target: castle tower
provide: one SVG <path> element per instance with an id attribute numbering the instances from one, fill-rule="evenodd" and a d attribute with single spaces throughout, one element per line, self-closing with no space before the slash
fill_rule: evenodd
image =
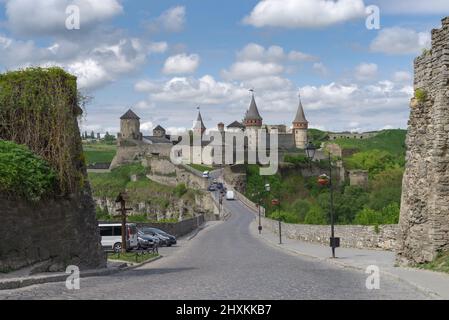
<path id="1" fill-rule="evenodd" d="M 153 129 L 153 136 L 158 137 L 165 137 L 166 135 L 166 131 L 162 126 L 158 125 L 157 127 Z"/>
<path id="2" fill-rule="evenodd" d="M 142 139 L 142 135 L 140 131 L 140 118 L 130 109 L 120 118 L 121 122 L 121 125 L 120 138 L 125 139 L 143 140 Z"/>
<path id="3" fill-rule="evenodd" d="M 196 121 L 192 129 L 195 135 L 196 134 L 202 136 L 203 136 L 204 132 L 205 134 L 206 128 L 203 121 L 201 113 L 199 107 L 198 110 L 198 116 Z"/>
<path id="4" fill-rule="evenodd" d="M 248 149 L 253 150 L 257 150 L 258 136 L 258 132 L 260 128 L 261 130 L 263 120 L 259 113 L 258 108 L 256 104 L 253 90 L 249 90 L 252 92 L 252 96 L 249 109 L 247 110 L 244 121 L 245 130 L 246 136 L 248 140 Z"/>
<path id="5" fill-rule="evenodd" d="M 263 120 L 259 113 L 255 100 L 254 93 L 253 91 L 250 106 L 245 116 L 244 123 L 244 124 L 247 129 L 250 128 L 256 128 L 258 129 L 262 127 L 262 122 Z"/>
<path id="6" fill-rule="evenodd" d="M 295 142 L 296 147 L 300 149 L 305 149 L 307 145 L 308 141 L 308 122 L 306 119 L 300 96 L 299 97 L 299 104 L 295 119 L 294 118 L 293 125 L 293 131 Z"/>

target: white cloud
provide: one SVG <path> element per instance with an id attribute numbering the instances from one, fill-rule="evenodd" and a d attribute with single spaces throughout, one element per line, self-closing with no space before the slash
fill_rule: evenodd
<path id="1" fill-rule="evenodd" d="M 380 7 L 383 12 L 390 14 L 416 14 L 420 15 L 427 14 L 435 14 L 440 15 L 449 13 L 449 2 L 446 0 L 425 0 L 427 1 L 419 0 L 377 0 L 377 3 Z"/>
<path id="2" fill-rule="evenodd" d="M 163 73 L 168 74 L 185 74 L 194 73 L 199 66 L 200 60 L 199 55 L 195 54 L 188 55 L 185 53 L 169 57 L 165 62 L 163 70 Z"/>
<path id="3" fill-rule="evenodd" d="M 288 55 L 289 60 L 294 61 L 316 61 L 318 58 L 314 56 L 297 51 L 291 51 Z"/>
<path id="4" fill-rule="evenodd" d="M 281 62 L 289 60 L 292 61 L 314 61 L 318 59 L 311 55 L 298 51 L 293 50 L 288 53 L 286 53 L 282 47 L 275 45 L 266 48 L 258 44 L 254 43 L 249 43 L 241 50 L 237 52 L 237 60 L 242 61 L 249 61 L 272 62 Z"/>
<path id="5" fill-rule="evenodd" d="M 142 92 L 148 92 L 152 101 L 163 102 L 178 102 L 194 104 L 218 104 L 233 101 L 242 97 L 247 96 L 248 92 L 246 88 L 242 88 L 230 83 L 216 81 L 212 76 L 207 75 L 198 79 L 182 77 L 175 77 L 163 83 L 159 83 L 148 81 L 135 86 Z"/>
<path id="6" fill-rule="evenodd" d="M 78 85 L 80 89 L 86 88 L 90 88 L 97 87 L 101 85 L 105 82 L 112 80 L 108 75 L 105 69 L 96 61 L 91 59 L 86 60 L 72 63 L 73 64 L 68 65 L 68 71 L 78 77 Z"/>
<path id="7" fill-rule="evenodd" d="M 232 80 L 241 80 L 257 78 L 262 76 L 266 76 L 277 75 L 284 71 L 284 66 L 274 63 L 264 63 L 257 61 L 240 61 L 235 63 L 231 66 L 229 70 L 223 70 L 222 75 L 225 79 Z"/>
<path id="8" fill-rule="evenodd" d="M 71 5 L 75 5 L 80 8 L 81 22 L 81 31 L 88 30 L 93 26 L 97 25 L 122 13 L 124 9 L 118 0 L 104 0 L 100 1 L 94 0 L 35 0 L 31 1 L 27 0 L 6 0 L 6 8 L 7 26 L 15 33 L 27 35 L 52 35 L 70 32 L 66 29 L 65 22 L 67 17 L 66 10 L 67 6 Z"/>
<path id="9" fill-rule="evenodd" d="M 313 64 L 313 70 L 322 76 L 327 76 L 329 73 L 329 71 L 327 67 L 322 62 L 318 62 Z"/>
<path id="10" fill-rule="evenodd" d="M 154 126 L 153 122 L 149 121 L 148 122 L 144 122 L 140 124 L 141 131 L 146 132 L 151 132 L 153 130 Z"/>
<path id="11" fill-rule="evenodd" d="M 164 12 L 157 18 L 153 21 L 148 24 L 149 30 L 153 32 L 163 31 L 174 32 L 178 32 L 183 31 L 186 20 L 186 8 L 183 6 L 177 6 L 169 9 Z"/>
<path id="12" fill-rule="evenodd" d="M 168 46 L 167 42 L 153 42 L 149 44 L 149 51 L 152 53 L 163 53 L 167 51 L 168 47 Z"/>
<path id="13" fill-rule="evenodd" d="M 392 28 L 386 28 L 381 30 L 376 38 L 372 42 L 370 46 L 371 51 L 395 55 L 399 54 L 419 54 L 422 50 L 431 46 L 431 37 L 429 32 L 418 32 L 414 30 L 398 27 L 394 27 Z"/>
<path id="14" fill-rule="evenodd" d="M 365 14 L 365 6 L 363 0 L 300 0 L 261 0 L 252 11 L 249 16 L 244 18 L 244 23 L 258 27 L 266 27 L 307 28 L 324 27 L 354 19 L 363 17 Z"/>
<path id="15" fill-rule="evenodd" d="M 393 74 L 393 79 L 395 82 L 404 83 L 410 83 L 412 80 L 412 76 L 409 72 L 405 71 L 398 71 Z"/>
<path id="16" fill-rule="evenodd" d="M 361 63 L 356 67 L 355 72 L 355 78 L 361 81 L 372 80 L 377 76 L 378 70 L 378 65 L 373 63 Z"/>

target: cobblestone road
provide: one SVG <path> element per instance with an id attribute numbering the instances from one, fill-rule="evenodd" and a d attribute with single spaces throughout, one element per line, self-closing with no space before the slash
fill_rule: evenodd
<path id="1" fill-rule="evenodd" d="M 268 245 L 251 235 L 248 228 L 254 216 L 239 202 L 227 202 L 227 206 L 232 210 L 233 214 L 230 220 L 207 227 L 192 240 L 183 242 L 180 248 L 166 248 L 172 251 L 168 256 L 138 269 L 104 277 L 81 279 L 81 289 L 76 291 L 68 291 L 63 283 L 46 284 L 10 291 L 0 291 L 0 299 L 190 299 L 413 299 L 424 299 L 428 297 L 413 287 L 396 280 L 383 277 L 381 281 L 381 289 L 372 291 L 365 289 L 366 274 L 350 269 L 345 269 L 323 262 L 308 259 L 290 254 Z"/>

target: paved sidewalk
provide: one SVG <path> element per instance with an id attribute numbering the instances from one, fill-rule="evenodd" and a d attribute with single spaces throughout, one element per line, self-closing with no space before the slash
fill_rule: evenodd
<path id="1" fill-rule="evenodd" d="M 409 283 L 428 293 L 436 298 L 443 299 L 449 299 L 449 275 L 442 273 L 410 268 L 395 267 L 395 255 L 393 252 L 377 250 L 368 250 L 345 248 L 338 248 L 336 252 L 336 259 L 331 259 L 331 248 L 322 245 L 309 243 L 297 240 L 288 239 L 283 237 L 283 244 L 279 246 L 279 235 L 265 228 L 260 236 L 258 232 L 258 225 L 255 219 L 250 226 L 250 233 L 271 245 L 301 255 L 322 260 L 345 267 L 354 268 L 364 272 L 369 265 L 374 265 L 379 267 L 382 274 L 394 277 L 398 279 Z"/>

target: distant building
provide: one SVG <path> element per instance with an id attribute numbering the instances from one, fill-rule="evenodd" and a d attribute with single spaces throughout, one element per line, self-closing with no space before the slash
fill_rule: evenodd
<path id="1" fill-rule="evenodd" d="M 329 137 L 329 140 L 346 139 L 359 139 L 357 140 L 368 139 L 376 136 L 381 132 L 377 131 L 374 131 L 370 132 L 361 133 L 353 132 L 344 132 L 336 133 L 330 132 L 328 133 Z"/>
<path id="2" fill-rule="evenodd" d="M 143 137 L 140 131 L 140 118 L 130 109 L 120 118 L 121 122 L 121 129 L 119 135 L 118 133 L 118 138 L 125 139 L 131 139 L 140 141 L 144 138 Z"/>

